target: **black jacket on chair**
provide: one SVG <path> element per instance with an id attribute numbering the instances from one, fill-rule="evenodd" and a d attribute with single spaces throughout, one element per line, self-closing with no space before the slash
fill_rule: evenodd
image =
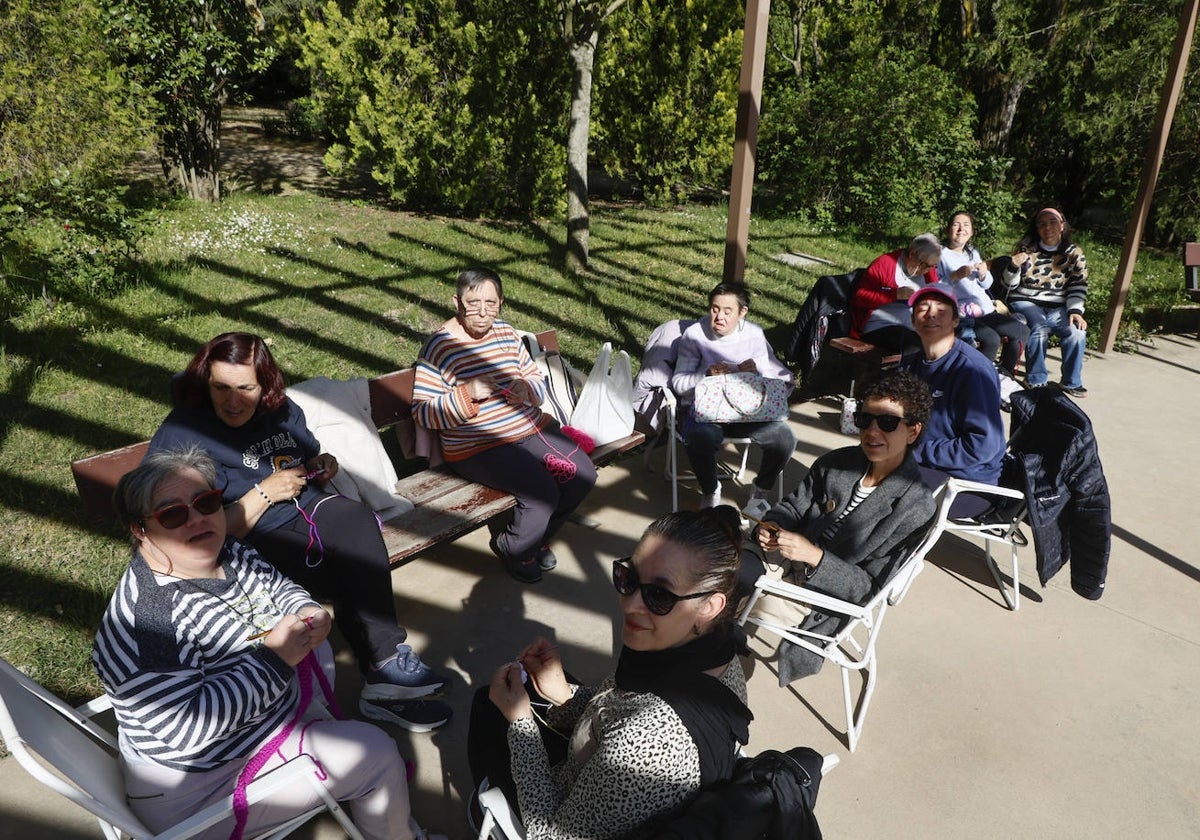
<path id="1" fill-rule="evenodd" d="M 1069 562 L 1073 591 L 1094 601 L 1103 594 L 1111 545 L 1111 503 L 1090 419 L 1072 399 L 1053 386 L 1015 392 L 1012 396 L 1009 448 L 1001 484 L 1024 492 L 1028 505 L 1028 517 L 1033 534 L 1040 581 L 1043 585 Z"/>
<path id="2" fill-rule="evenodd" d="M 828 339 L 847 335 L 849 331 L 848 309 L 851 290 L 855 279 L 862 269 L 847 274 L 822 276 L 817 280 L 797 315 L 784 354 L 787 362 L 796 366 L 802 386 L 811 386 L 814 370 Z"/>
<path id="3" fill-rule="evenodd" d="M 821 833 L 813 812 L 821 778 L 822 756 L 810 747 L 796 747 L 784 753 L 770 750 L 753 757 L 739 759 L 732 778 L 705 789 L 680 810 L 632 833 L 625 840 L 821 840 Z"/>

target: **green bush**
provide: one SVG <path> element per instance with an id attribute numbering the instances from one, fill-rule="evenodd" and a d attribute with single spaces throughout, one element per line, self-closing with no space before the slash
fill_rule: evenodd
<path id="1" fill-rule="evenodd" d="M 314 77 L 312 98 L 334 141 L 325 161 L 333 173 L 364 170 L 396 200 L 412 207 L 438 208 L 469 212 L 552 212 L 564 204 L 567 68 L 565 48 L 554 36 L 557 6 L 547 0 L 531 5 L 530 0 L 479 0 L 468 20 L 450 0 L 422 0 L 401 4 L 384 0 L 355 0 L 341 5 L 330 2 L 304 20 L 303 61 Z"/>
<path id="2" fill-rule="evenodd" d="M 602 37 L 597 52 L 592 121 L 592 156 L 608 173 L 640 182 L 648 202 L 661 205 L 679 202 L 696 193 L 717 191 L 727 187 L 735 125 L 744 11 L 740 3 L 721 0 L 631 0 Z"/>
<path id="3" fill-rule="evenodd" d="M 977 216 L 982 232 L 1003 230 L 1017 204 L 1004 183 L 1008 162 L 982 153 L 974 137 L 975 104 L 950 75 L 913 54 L 888 49 L 862 66 L 832 67 L 811 85 L 797 76 L 777 77 L 765 95 L 759 150 L 759 176 L 773 205 L 806 215 L 813 221 L 855 226 L 872 233 L 905 237 L 921 230 L 937 230 L 955 208 L 967 208 Z"/>
<path id="4" fill-rule="evenodd" d="M 52 307 L 55 300 L 111 296 L 125 287 L 136 275 L 139 241 L 146 231 L 146 216 L 124 202 L 127 187 L 95 183 L 64 170 L 53 176 L 41 189 L 7 193 L 0 208 L 0 270 L 5 276 L 0 301 L 5 318 L 17 313 L 27 302 L 41 295 Z M 0 195 L 4 195 L 4 181 L 0 178 Z"/>

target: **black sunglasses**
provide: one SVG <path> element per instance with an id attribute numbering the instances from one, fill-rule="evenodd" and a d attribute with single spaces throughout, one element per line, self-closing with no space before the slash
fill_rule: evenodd
<path id="1" fill-rule="evenodd" d="M 222 508 L 223 501 L 221 489 L 212 489 L 195 496 L 190 503 L 178 503 L 166 506 L 155 511 L 150 514 L 163 528 L 171 530 L 181 527 L 186 523 L 189 517 L 189 508 L 194 508 L 200 515 L 212 515 Z"/>
<path id="2" fill-rule="evenodd" d="M 867 430 L 874 421 L 884 433 L 894 432 L 901 422 L 909 423 L 907 419 L 899 416 L 888 414 L 873 414 L 862 410 L 858 410 L 853 413 L 853 424 L 860 430 Z"/>
<path id="3" fill-rule="evenodd" d="M 715 594 L 715 590 L 701 592 L 684 595 L 678 595 L 663 587 L 652 583 L 641 583 L 631 562 L 632 558 L 628 557 L 613 561 L 613 583 L 616 590 L 621 596 L 630 596 L 636 591 L 640 589 L 643 603 L 650 612 L 659 616 L 667 616 L 679 601 L 699 598 Z"/>

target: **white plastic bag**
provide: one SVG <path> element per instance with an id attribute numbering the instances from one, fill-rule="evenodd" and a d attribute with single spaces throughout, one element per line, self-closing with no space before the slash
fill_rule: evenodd
<path id="1" fill-rule="evenodd" d="M 631 365 L 628 354 L 619 350 L 614 357 L 611 343 L 605 342 L 581 391 L 571 418 L 571 426 L 587 434 L 598 447 L 632 434 L 634 424 Z"/>

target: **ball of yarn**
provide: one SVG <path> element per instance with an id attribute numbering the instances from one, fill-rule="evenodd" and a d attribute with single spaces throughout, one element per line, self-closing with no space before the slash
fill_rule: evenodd
<path id="1" fill-rule="evenodd" d="M 594 450 L 596 446 L 594 439 L 582 430 L 572 426 L 562 426 L 561 430 L 563 434 L 578 444 L 585 453 L 590 455 Z"/>
<path id="2" fill-rule="evenodd" d="M 577 469 L 576 465 L 570 460 L 562 457 L 553 453 L 547 453 L 544 457 L 544 461 L 548 471 L 559 483 L 566 484 L 576 475 Z"/>

